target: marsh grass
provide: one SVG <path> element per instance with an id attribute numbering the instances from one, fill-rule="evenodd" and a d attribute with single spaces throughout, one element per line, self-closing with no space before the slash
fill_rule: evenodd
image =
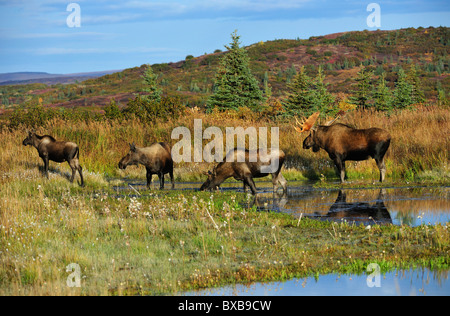
<path id="1" fill-rule="evenodd" d="M 335 177 L 334 167 L 324 153 L 315 154 L 301 149 L 302 138 L 286 123 L 260 122 L 229 116 L 193 113 L 177 121 L 157 122 L 150 127 L 138 121 L 118 122 L 88 122 L 73 124 L 55 120 L 36 131 L 42 134 L 50 134 L 59 139 L 76 141 L 81 149 L 81 163 L 84 168 L 86 188 L 68 182 L 70 167 L 51 163 L 50 180 L 42 178 L 42 164 L 35 149 L 21 145 L 26 130 L 0 130 L 0 295 L 133 295 L 172 294 L 187 290 L 239 282 L 279 280 L 334 272 L 343 273 L 363 273 L 368 263 L 377 262 L 384 270 L 422 266 L 434 269 L 449 269 L 449 225 L 411 227 L 375 226 L 370 229 L 345 223 L 324 223 L 303 218 L 301 222 L 289 215 L 258 211 L 252 205 L 252 197 L 233 192 L 213 193 L 182 191 L 114 190 L 118 186 L 128 187 L 120 179 L 125 177 L 145 179 L 143 168 L 132 168 L 120 172 L 116 166 L 119 160 L 128 150 L 129 141 L 145 146 L 157 141 L 169 141 L 172 127 L 186 126 L 192 129 L 194 117 L 203 119 L 204 126 L 280 126 L 281 147 L 289 157 L 283 172 L 288 180 L 316 179 L 324 183 Z M 346 116 L 345 121 L 358 127 L 379 126 L 391 131 L 394 141 L 387 157 L 388 180 L 395 181 L 437 179 L 448 183 L 448 150 L 449 110 L 439 108 L 420 108 L 413 111 L 404 111 L 387 116 L 368 112 L 355 112 Z M 379 176 L 374 162 L 368 161 L 348 166 L 349 176 L 353 181 L 372 182 Z M 204 162 L 176 165 L 177 181 L 202 181 L 201 172 L 212 167 Z M 65 268 L 73 262 L 81 267 L 81 288 L 70 288 L 65 284 L 69 274 Z"/>
<path id="2" fill-rule="evenodd" d="M 362 273 L 369 262 L 377 262 L 385 269 L 425 266 L 434 269 L 448 269 L 450 227 L 446 225 L 422 226 L 416 228 L 391 226 L 366 228 L 345 223 L 327 223 L 304 219 L 300 221 L 286 214 L 259 212 L 252 205 L 253 197 L 233 192 L 216 193 L 187 191 L 153 191 L 141 190 L 139 196 L 132 190 L 116 192 L 108 182 L 98 175 L 88 175 L 90 186 L 81 188 L 56 175 L 50 177 L 49 182 L 35 174 L 3 182 L 0 194 L 0 295 L 149 295 L 172 294 L 182 291 L 226 284 L 287 279 L 333 272 L 346 273 Z M 65 284 L 70 273 L 65 269 L 71 262 L 81 266 L 81 288 L 70 288 Z"/>

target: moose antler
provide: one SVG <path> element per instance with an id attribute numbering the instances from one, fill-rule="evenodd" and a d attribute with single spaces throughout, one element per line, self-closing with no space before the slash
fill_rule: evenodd
<path id="1" fill-rule="evenodd" d="M 346 114 L 345 111 L 340 111 L 334 119 L 325 124 L 325 126 L 331 126 L 333 124 L 340 118 Z"/>
<path id="2" fill-rule="evenodd" d="M 298 127 L 294 126 L 295 129 L 300 133 L 302 133 L 311 130 L 312 126 L 313 127 L 317 120 L 320 114 L 320 112 L 317 112 L 312 115 L 306 120 L 303 120 L 302 123 L 299 122 L 297 118 L 295 118 L 296 120 L 296 124 L 300 126 Z"/>

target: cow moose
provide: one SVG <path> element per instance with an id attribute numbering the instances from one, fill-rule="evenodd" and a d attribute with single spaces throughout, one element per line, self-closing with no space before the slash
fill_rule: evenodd
<path id="1" fill-rule="evenodd" d="M 303 123 L 297 122 L 300 127 L 295 127 L 296 130 L 301 133 L 310 131 L 310 133 L 303 142 L 303 148 L 308 149 L 312 148 L 314 152 L 318 152 L 320 149 L 324 149 L 335 164 L 339 173 L 341 182 L 345 182 L 345 161 L 360 161 L 369 159 L 371 157 L 375 159 L 380 172 L 380 182 L 383 182 L 385 178 L 386 168 L 384 160 L 385 155 L 390 145 L 391 137 L 388 132 L 380 128 L 356 129 L 340 123 L 334 124 L 339 117 L 323 126 L 314 126 L 320 114 L 319 112 L 314 114 Z"/>
<path id="2" fill-rule="evenodd" d="M 208 178 L 204 184 L 200 188 L 201 191 L 210 190 L 214 190 L 227 179 L 232 177 L 239 181 L 243 181 L 245 193 L 249 186 L 254 196 L 258 193 L 253 179 L 264 177 L 270 174 L 272 175 L 272 181 L 274 188 L 274 192 L 278 192 L 278 183 L 282 186 L 284 192 L 287 192 L 287 182 L 281 173 L 281 169 L 285 159 L 285 153 L 281 150 L 272 150 L 266 158 L 269 159 L 261 159 L 260 153 L 256 151 L 250 151 L 246 149 L 239 149 L 237 148 L 228 152 L 226 160 L 220 163 L 207 173 Z M 278 164 L 274 163 L 276 159 Z M 277 167 L 272 168 L 274 165 Z"/>
<path id="3" fill-rule="evenodd" d="M 50 135 L 40 136 L 35 133 L 30 131 L 27 138 L 23 140 L 23 146 L 32 146 L 36 148 L 44 163 L 44 168 L 46 177 L 49 178 L 49 161 L 53 161 L 59 163 L 67 162 L 72 170 L 72 175 L 69 182 L 73 182 L 77 171 L 79 173 L 81 180 L 80 186 L 84 186 L 84 182 L 82 172 L 82 168 L 79 163 L 79 149 L 78 145 L 72 142 L 57 141 Z"/>
<path id="4" fill-rule="evenodd" d="M 150 189 L 153 174 L 157 174 L 160 181 L 160 190 L 164 189 L 164 175 L 168 173 L 170 176 L 172 184 L 172 189 L 174 188 L 173 163 L 170 146 L 166 143 L 161 142 L 153 144 L 150 147 L 142 148 L 137 147 L 134 143 L 130 145 L 130 152 L 119 161 L 119 169 L 125 170 L 128 165 L 137 165 L 141 164 L 145 166 L 146 170 L 147 186 Z"/>

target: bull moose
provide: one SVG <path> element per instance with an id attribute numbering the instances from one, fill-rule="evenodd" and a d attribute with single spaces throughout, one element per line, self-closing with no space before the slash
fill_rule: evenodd
<path id="1" fill-rule="evenodd" d="M 380 128 L 358 129 L 339 123 L 333 124 L 339 117 L 326 125 L 322 126 L 314 126 L 320 114 L 321 113 L 315 113 L 303 123 L 297 122 L 300 128 L 296 127 L 296 130 L 301 133 L 310 131 L 310 133 L 303 142 L 303 148 L 308 149 L 312 148 L 314 152 L 318 152 L 321 148 L 325 150 L 334 162 L 339 172 L 341 182 L 345 182 L 345 161 L 359 161 L 366 160 L 372 157 L 376 162 L 380 172 L 380 182 L 383 182 L 385 178 L 386 168 L 384 160 L 385 155 L 390 145 L 391 137 L 388 132 Z"/>
<path id="2" fill-rule="evenodd" d="M 172 190 L 174 187 L 173 163 L 170 146 L 166 143 L 161 142 L 153 144 L 150 147 L 142 148 L 137 147 L 134 143 L 130 145 L 130 152 L 119 161 L 119 169 L 125 170 L 128 165 L 137 165 L 141 164 L 145 166 L 146 170 L 147 183 L 147 187 L 150 188 L 153 174 L 157 174 L 160 181 L 160 189 L 164 189 L 164 175 L 168 173 L 170 176 L 172 184 Z"/>
<path id="3" fill-rule="evenodd" d="M 30 131 L 27 138 L 23 140 L 23 146 L 32 146 L 36 148 L 44 163 L 44 168 L 46 177 L 49 178 L 49 161 L 53 161 L 59 163 L 67 162 L 72 170 L 72 175 L 69 181 L 73 182 L 77 171 L 78 171 L 81 179 L 81 186 L 84 186 L 84 182 L 82 172 L 82 168 L 79 163 L 79 149 L 78 145 L 72 142 L 56 141 L 54 137 L 48 135 L 40 136 L 35 133 Z"/>
<path id="4" fill-rule="evenodd" d="M 285 159 L 285 153 L 281 150 L 272 150 L 266 158 L 262 160 L 259 152 L 236 148 L 228 153 L 225 161 L 221 162 L 211 171 L 207 173 L 208 178 L 204 184 L 200 188 L 201 191 L 210 190 L 214 190 L 228 178 L 233 177 L 237 180 L 243 181 L 245 193 L 249 186 L 254 196 L 258 193 L 253 179 L 264 177 L 270 174 L 272 175 L 272 181 L 275 193 L 278 189 L 280 183 L 285 193 L 287 189 L 287 182 L 281 173 L 281 169 Z"/>

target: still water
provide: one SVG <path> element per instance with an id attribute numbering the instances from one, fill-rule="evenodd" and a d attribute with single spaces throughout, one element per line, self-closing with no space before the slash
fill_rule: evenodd
<path id="1" fill-rule="evenodd" d="M 443 186 L 435 187 L 406 187 L 366 189 L 318 189 L 311 186 L 301 186 L 297 187 L 290 187 L 286 196 L 279 196 L 268 193 L 262 194 L 255 203 L 260 210 L 271 210 L 288 213 L 298 217 L 302 216 L 320 220 L 355 222 L 357 224 L 371 225 L 376 224 L 382 225 L 387 224 L 416 226 L 424 224 L 433 225 L 437 223 L 446 224 L 450 221 L 450 187 Z"/>
<path id="2" fill-rule="evenodd" d="M 273 193 L 272 182 L 257 182 L 258 198 L 252 198 L 249 206 L 255 206 L 262 211 L 272 211 L 289 213 L 296 217 L 307 217 L 319 220 L 338 221 L 346 221 L 350 223 L 369 225 L 377 224 L 382 225 L 388 224 L 418 226 L 423 224 L 434 225 L 438 223 L 445 224 L 450 223 L 450 186 L 415 186 L 372 188 L 347 188 L 343 189 L 315 188 L 312 183 L 298 182 L 289 182 L 287 194 L 282 195 Z M 145 182 L 127 181 L 128 186 L 116 187 L 117 191 L 124 190 L 138 190 L 142 193 L 146 191 Z M 242 184 L 235 182 L 226 182 L 220 186 L 220 191 L 228 191 L 243 192 Z M 176 190 L 199 190 L 201 183 L 188 182 L 190 183 L 176 183 Z M 153 184 L 153 190 L 158 191 L 156 181 Z"/>
<path id="3" fill-rule="evenodd" d="M 450 295 L 450 283 L 448 279 L 448 271 L 442 272 L 432 272 L 426 269 L 416 270 L 400 271 L 383 274 L 378 276 L 366 275 L 338 275 L 334 274 L 322 275 L 317 278 L 294 279 L 286 282 L 260 283 L 256 283 L 249 285 L 234 285 L 221 288 L 190 292 L 182 294 L 189 296 L 446 296 Z M 375 279 L 379 276 L 379 280 Z"/>

